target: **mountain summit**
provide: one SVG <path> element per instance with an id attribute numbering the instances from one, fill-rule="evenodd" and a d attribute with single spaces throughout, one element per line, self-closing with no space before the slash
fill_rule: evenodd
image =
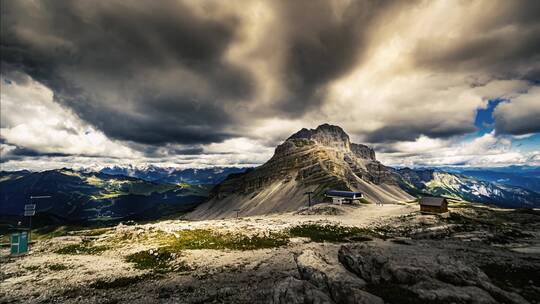
<path id="1" fill-rule="evenodd" d="M 413 198 L 399 187 L 399 181 L 392 169 L 385 166 L 376 160 L 374 150 L 364 145 L 352 143 L 347 133 L 338 126 L 323 124 L 314 129 L 303 129 L 292 135 L 275 149 L 273 157 L 261 166 L 242 174 L 233 174 L 213 189 L 210 200 L 197 208 L 189 217 L 196 218 L 209 218 L 233 216 L 238 209 L 241 215 L 253 215 L 296 210 L 308 202 L 304 192 L 313 192 L 316 203 L 323 199 L 324 192 L 329 189 L 361 191 L 367 200 L 387 203 L 413 200 Z"/>

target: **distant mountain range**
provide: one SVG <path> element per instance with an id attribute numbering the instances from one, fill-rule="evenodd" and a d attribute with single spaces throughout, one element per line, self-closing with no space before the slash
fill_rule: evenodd
<path id="1" fill-rule="evenodd" d="M 313 202 L 324 201 L 324 192 L 329 189 L 361 191 L 368 202 L 388 202 L 413 201 L 420 196 L 441 196 L 509 208 L 540 207 L 540 167 L 515 166 L 500 168 L 391 168 L 380 163 L 376 158 L 375 151 L 365 145 L 352 143 L 347 135 L 340 127 L 324 124 L 315 129 L 303 129 L 292 135 L 276 148 L 273 156 L 267 163 L 255 168 L 221 167 L 198 169 L 165 168 L 156 166 L 134 167 L 107 167 L 97 171 L 62 169 L 39 172 L 22 171 L 10 172 L 0 172 L 0 218 L 20 217 L 31 195 L 51 195 L 53 198 L 37 201 L 38 214 L 50 216 L 60 222 L 94 222 L 130 219 L 151 219 L 196 209 L 190 216 L 194 218 L 209 218 L 235 215 L 237 209 L 242 215 L 261 214 L 295 210 L 307 203 L 306 192 L 312 192 Z"/>
<path id="2" fill-rule="evenodd" d="M 61 221 L 70 222 L 93 221 L 106 221 L 135 218 L 140 219 L 158 218 L 165 215 L 191 210 L 197 205 L 206 200 L 210 186 L 206 185 L 173 184 L 164 182 L 156 183 L 137 178 L 119 175 L 113 175 L 102 173 L 81 172 L 68 169 L 59 169 L 40 172 L 19 171 L 15 172 L 0 172 L 0 214 L 3 218 L 20 216 L 23 212 L 25 204 L 30 203 L 30 196 L 43 195 L 48 195 L 52 198 L 36 201 L 38 214 L 42 215 L 48 215 Z"/>
<path id="3" fill-rule="evenodd" d="M 186 183 L 192 185 L 202 185 L 217 184 L 225 180 L 228 175 L 234 173 L 243 173 L 247 168 L 231 167 L 220 167 L 196 169 L 192 168 L 184 169 L 180 169 L 154 166 L 150 165 L 151 166 L 139 167 L 124 167 L 116 166 L 103 168 L 99 172 L 111 175 L 120 175 L 134 177 L 148 181 L 160 183 L 174 183 L 172 184 Z"/>
<path id="4" fill-rule="evenodd" d="M 483 180 L 461 174 L 453 173 L 430 169 L 416 169 L 404 168 L 395 171 L 401 178 L 402 183 L 401 187 L 409 193 L 415 195 L 424 195 L 441 196 L 473 202 L 491 204 L 507 208 L 521 208 L 540 207 L 540 194 L 531 190 L 520 187 Z"/>
<path id="5" fill-rule="evenodd" d="M 436 168 L 435 170 L 461 174 L 470 177 L 481 180 L 509 186 L 515 186 L 528 189 L 540 193 L 540 167 L 532 166 L 508 166 L 506 167 L 480 168 L 468 168 L 450 167 Z"/>

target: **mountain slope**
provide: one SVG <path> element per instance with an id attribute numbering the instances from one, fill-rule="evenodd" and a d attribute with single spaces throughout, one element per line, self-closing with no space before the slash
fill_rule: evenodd
<path id="1" fill-rule="evenodd" d="M 303 129 L 289 137 L 286 141 L 277 147 L 272 158 L 261 166 L 241 174 L 232 174 L 212 190 L 209 201 L 201 205 L 187 216 L 191 218 L 213 218 L 234 216 L 237 209 L 241 215 L 254 215 L 295 210 L 307 204 L 306 191 L 313 191 L 314 202 L 322 201 L 324 192 L 329 189 L 351 190 L 363 192 L 367 200 L 385 202 L 409 201 L 414 198 L 399 188 L 398 180 L 390 167 L 386 167 L 376 160 L 374 151 L 367 146 L 351 143 L 349 137 L 340 127 L 325 124 L 313 129 Z"/>
<path id="2" fill-rule="evenodd" d="M 480 180 L 463 175 L 427 169 L 419 170 L 404 168 L 396 171 L 402 178 L 402 187 L 412 194 L 442 196 L 474 202 L 492 204 L 502 207 L 509 208 L 540 207 L 540 194 L 520 187 L 504 185 Z"/>
<path id="3" fill-rule="evenodd" d="M 30 172 L 26 171 L 12 172 L 3 172 L 0 176 L 0 216 L 20 216 L 24 209 L 24 204 L 29 204 L 29 197 L 33 195 L 51 195 L 50 199 L 38 200 L 37 205 L 37 212 L 62 218 L 67 221 L 110 220 L 128 218 L 153 218 L 176 212 L 190 210 L 207 198 L 208 186 L 177 185 L 162 183 L 155 183 L 124 176 L 114 176 L 101 173 L 86 173 L 65 169 L 40 172 Z"/>

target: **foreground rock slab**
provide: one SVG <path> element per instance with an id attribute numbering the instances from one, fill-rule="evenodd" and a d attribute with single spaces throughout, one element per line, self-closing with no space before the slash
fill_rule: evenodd
<path id="1" fill-rule="evenodd" d="M 530 303 L 516 293 L 505 291 L 493 284 L 488 276 L 478 267 L 468 264 L 448 254 L 443 250 L 421 245 L 401 245 L 393 243 L 380 241 L 358 244 L 343 245 L 340 249 L 338 255 L 339 260 L 348 270 L 367 282 L 367 290 L 377 290 L 397 293 L 404 297 L 403 302 L 407 301 L 406 296 L 419 302 L 458 303 Z"/>

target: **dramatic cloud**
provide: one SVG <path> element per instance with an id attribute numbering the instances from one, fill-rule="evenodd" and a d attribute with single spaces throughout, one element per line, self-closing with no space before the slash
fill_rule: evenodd
<path id="1" fill-rule="evenodd" d="M 526 93 L 497 106 L 494 113 L 496 124 L 495 125 L 497 132 L 510 134 L 521 135 L 540 132 L 540 86 L 534 86 Z"/>
<path id="2" fill-rule="evenodd" d="M 77 155 L 95 157 L 135 158 L 142 155 L 116 142 L 112 141 L 101 132 L 90 126 L 72 113 L 53 101 L 53 94 L 49 89 L 27 77 L 20 75 L 12 75 L 12 80 L 1 78 L 2 83 L 0 111 L 0 139 L 5 142 L 2 148 L 2 161 L 25 156 L 54 156 Z"/>
<path id="3" fill-rule="evenodd" d="M 540 105 L 540 3 L 534 0 L 414 1 L 339 0 L 335 1 L 196 1 L 182 0 L 148 1 L 26 1 L 2 1 L 1 15 L 2 107 L 2 162 L 42 158 L 90 163 L 100 157 L 129 159 L 141 162 L 187 164 L 257 164 L 269 157 L 274 146 L 298 129 L 326 122 L 342 126 L 358 141 L 374 145 L 379 149 L 412 161 L 420 154 L 407 150 L 437 143 L 448 149 L 462 149 L 463 136 L 469 136 L 479 129 L 475 123 L 478 111 L 487 108 L 490 100 L 500 101 L 493 113 L 494 141 L 540 132 L 538 120 Z M 462 150 L 464 159 L 474 154 Z M 516 157 L 515 161 L 525 162 L 528 158 Z"/>
<path id="4" fill-rule="evenodd" d="M 472 166 L 476 167 L 493 166 L 506 166 L 518 164 L 535 165 L 540 165 L 540 151 L 525 152 L 521 151 L 513 146 L 511 139 L 505 137 L 501 138 L 495 136 L 494 132 L 488 133 L 469 141 L 461 142 L 453 140 L 430 139 L 423 136 L 412 142 L 400 142 L 378 149 L 384 153 L 378 154 L 378 158 L 388 165 L 416 167 L 419 166 Z"/>

